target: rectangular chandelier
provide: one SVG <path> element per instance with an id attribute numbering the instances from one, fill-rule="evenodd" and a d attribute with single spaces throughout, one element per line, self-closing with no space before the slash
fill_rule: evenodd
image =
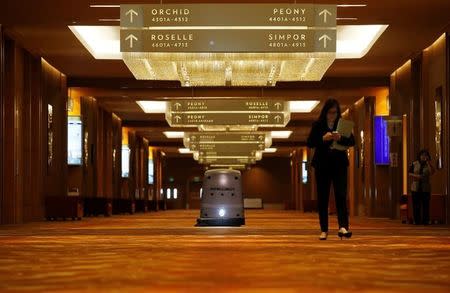
<path id="1" fill-rule="evenodd" d="M 279 81 L 320 81 L 328 69 L 333 63 L 336 58 L 336 53 L 160 53 L 156 52 L 138 53 L 131 53 L 123 52 L 122 57 L 124 62 L 137 80 L 179 80 L 182 86 L 188 87 L 193 86 L 274 86 Z"/>

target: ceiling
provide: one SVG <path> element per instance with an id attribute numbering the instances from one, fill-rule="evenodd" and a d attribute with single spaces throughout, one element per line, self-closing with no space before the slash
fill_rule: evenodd
<path id="1" fill-rule="evenodd" d="M 95 60 L 69 30 L 67 25 L 119 25 L 118 22 L 100 22 L 99 19 L 119 19 L 119 8 L 90 8 L 90 4 L 158 3 L 162 1 L 116 0 L 79 0 L 75 1 L 45 0 L 34 1 L 24 0 L 2 0 L 0 6 L 0 23 L 4 24 L 8 29 L 26 48 L 48 60 L 51 64 L 70 77 L 133 77 L 122 61 L 106 60 Z M 353 60 L 337 60 L 327 72 L 326 77 L 379 76 L 387 76 L 413 55 L 429 45 L 442 33 L 444 28 L 450 24 L 450 1 L 446 0 L 321 0 L 307 0 L 306 3 L 329 4 L 367 4 L 367 7 L 360 7 L 338 8 L 338 18 L 357 17 L 357 21 L 338 20 L 338 24 L 388 24 L 389 27 L 367 55 L 361 59 Z M 232 1 L 172 1 L 166 0 L 161 3 L 230 3 L 235 2 L 262 3 L 266 2 L 275 3 L 291 3 L 295 1 Z"/>
<path id="2" fill-rule="evenodd" d="M 154 82 L 136 81 L 123 62 L 115 60 L 95 60 L 70 31 L 67 25 L 120 25 L 117 21 L 98 21 L 102 19 L 119 19 L 119 8 L 90 8 L 90 4 L 160 3 L 162 1 L 116 0 L 79 0 L 75 1 L 47 0 L 32 1 L 28 0 L 1 0 L 0 5 L 0 24 L 4 25 L 7 33 L 33 54 L 44 57 L 51 64 L 68 76 L 70 86 L 80 87 L 79 90 L 87 95 L 96 97 L 101 105 L 121 117 L 126 125 L 133 127 L 154 144 L 172 151 L 182 145 L 180 140 L 166 139 L 161 132 L 169 129 L 163 115 L 144 114 L 134 101 L 138 98 L 157 99 L 164 97 L 255 97 L 296 99 L 318 99 L 322 101 L 331 96 L 339 99 L 344 110 L 362 97 L 380 90 L 379 86 L 388 86 L 390 74 L 406 61 L 436 40 L 450 25 L 450 0 L 322 0 L 296 1 L 319 4 L 368 4 L 364 7 L 338 7 L 338 18 L 357 18 L 357 20 L 338 20 L 338 25 L 379 24 L 388 24 L 388 28 L 375 44 L 366 56 L 360 59 L 337 59 L 326 74 L 322 82 L 310 83 L 301 82 L 279 83 L 276 88 L 208 88 L 192 89 L 180 88 L 179 82 Z M 320 106 L 310 114 L 294 114 L 288 128 L 295 132 L 290 139 L 285 141 L 275 141 L 274 144 L 288 153 L 291 148 L 304 143 L 312 120 L 317 116 Z M 163 4 L 178 3 L 292 3 L 295 1 L 237 1 L 175 1 L 163 0 Z"/>

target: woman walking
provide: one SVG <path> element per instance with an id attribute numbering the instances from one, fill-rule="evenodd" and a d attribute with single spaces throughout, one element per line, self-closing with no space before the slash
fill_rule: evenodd
<path id="1" fill-rule="evenodd" d="M 341 237 L 349 238 L 353 235 L 349 230 L 349 225 L 347 205 L 347 171 L 349 163 L 346 151 L 336 149 L 332 147 L 334 142 L 342 146 L 350 147 L 354 146 L 355 142 L 353 134 L 348 137 L 341 136 L 336 130 L 341 114 L 340 106 L 337 100 L 333 99 L 328 99 L 322 109 L 319 118 L 313 125 L 307 141 L 307 147 L 315 149 L 312 164 L 315 170 L 318 198 L 318 205 L 321 233 L 319 239 L 326 240 L 328 236 L 328 208 L 331 183 L 333 183 L 339 227 L 338 236 Z"/>

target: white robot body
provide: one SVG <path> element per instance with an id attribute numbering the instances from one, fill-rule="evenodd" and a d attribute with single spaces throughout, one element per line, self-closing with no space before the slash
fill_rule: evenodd
<path id="1" fill-rule="evenodd" d="M 243 202 L 241 176 L 241 172 L 236 170 L 228 169 L 213 169 L 205 172 L 204 176 L 201 203 L 200 216 L 197 221 L 197 226 L 238 226 L 245 225 L 244 207 Z"/>

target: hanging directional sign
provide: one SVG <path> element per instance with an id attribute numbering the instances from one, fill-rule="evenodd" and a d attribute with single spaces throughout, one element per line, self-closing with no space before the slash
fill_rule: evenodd
<path id="1" fill-rule="evenodd" d="M 202 157 L 197 161 L 201 164 L 222 164 L 226 165 L 243 164 L 255 164 L 256 162 L 256 158 L 252 157 L 243 157 L 239 158 L 231 157 Z"/>
<path id="2" fill-rule="evenodd" d="M 222 152 L 212 150 L 208 151 L 199 151 L 199 156 L 200 158 L 205 157 L 222 157 L 226 156 L 239 157 L 255 157 L 257 151 L 255 150 L 251 150 L 231 149 L 225 150 L 221 148 Z"/>
<path id="3" fill-rule="evenodd" d="M 131 27 L 135 28 L 146 27 L 177 26 L 297 26 L 320 27 L 329 27 L 336 26 L 336 5 L 292 4 L 140 4 L 134 5 L 121 5 L 121 27 Z"/>
<path id="4" fill-rule="evenodd" d="M 225 99 L 195 100 L 191 99 L 192 100 L 173 100 L 169 102 L 169 111 L 174 112 L 192 112 L 196 113 L 201 112 L 246 112 L 283 111 L 289 111 L 289 101 L 277 100 L 249 99 L 247 100 Z"/>
<path id="5" fill-rule="evenodd" d="M 211 29 L 210 28 L 197 30 L 175 29 L 131 29 L 121 30 L 120 35 L 121 52 L 170 52 L 203 53 L 218 52 L 227 53 L 231 52 L 240 53 L 291 52 L 303 53 L 324 52 L 336 52 L 336 29 L 316 29 L 312 30 L 304 29 L 288 30 L 264 29 Z"/>
<path id="6" fill-rule="evenodd" d="M 197 127 L 201 125 L 209 125 L 220 126 L 224 125 L 229 126 L 249 126 L 256 125 L 262 127 L 282 127 L 286 126 L 290 119 L 290 114 L 285 112 L 255 113 L 236 112 L 222 113 L 214 113 L 207 112 L 203 113 L 172 113 L 166 114 L 166 119 L 170 126 L 175 127 Z"/>
<path id="7" fill-rule="evenodd" d="M 196 143 L 224 143 L 228 143 L 232 142 L 237 143 L 259 143 L 266 144 L 266 132 L 192 132 L 190 133 L 186 133 L 184 141 L 186 148 L 189 144 Z M 270 147 L 267 144 L 266 147 Z"/>
<path id="8" fill-rule="evenodd" d="M 265 149 L 265 143 L 238 143 L 234 142 L 224 143 L 206 143 L 190 142 L 187 147 L 192 151 L 198 151 L 200 155 L 203 151 L 205 154 L 212 153 L 216 153 L 214 154 L 221 153 L 249 153 L 257 150 L 261 150 L 261 151 Z"/>

